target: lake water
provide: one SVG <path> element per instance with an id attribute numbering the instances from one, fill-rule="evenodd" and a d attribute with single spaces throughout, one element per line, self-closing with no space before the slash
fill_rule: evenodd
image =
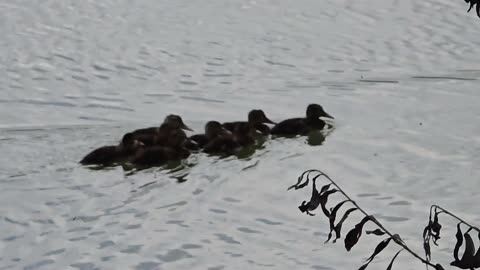
<path id="1" fill-rule="evenodd" d="M 462 1 L 439 0 L 303 1 L 183 1 L 111 1 L 2 1 L 0 25 L 0 202 L 0 269 L 357 269 L 381 239 L 365 235 L 349 254 L 341 243 L 324 245 L 329 223 L 321 214 L 311 217 L 301 213 L 296 207 L 310 196 L 310 189 L 285 191 L 305 169 L 322 169 L 340 184 L 356 201 L 394 233 L 399 233 L 412 249 L 423 254 L 421 235 L 432 203 L 438 204 L 479 226 L 480 112 L 480 19 L 467 11 L 468 5 Z M 76 163 L 94 147 L 116 143 L 124 133 L 135 128 L 158 125 L 168 113 L 180 114 L 188 125 L 200 132 L 206 120 L 245 120 L 248 110 L 261 107 L 272 120 L 304 115 L 308 103 L 320 103 L 335 119 L 335 129 L 319 147 L 307 144 L 305 138 L 269 140 L 248 159 L 220 159 L 193 154 L 181 170 L 151 169 L 131 174 L 120 167 L 103 170 L 86 169 Z M 445 216 L 440 218 L 444 229 L 439 247 L 433 248 L 433 260 L 447 266 L 452 259 L 456 221 Z M 423 269 L 422 265 L 406 253 L 401 253 L 393 269 Z M 385 269 L 398 247 L 390 246 L 368 268 Z M 345 228 L 349 230 L 360 217 L 355 215 Z"/>

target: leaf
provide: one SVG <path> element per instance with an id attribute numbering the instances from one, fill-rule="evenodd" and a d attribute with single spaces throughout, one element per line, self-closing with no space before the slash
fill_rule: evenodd
<path id="1" fill-rule="evenodd" d="M 367 268 L 369 264 L 375 257 L 377 255 L 385 249 L 388 245 L 392 238 L 387 238 L 378 244 L 373 253 L 367 260 L 368 261 L 357 270 L 363 270 Z"/>
<path id="2" fill-rule="evenodd" d="M 429 236 L 429 235 L 431 228 L 432 221 L 430 220 L 429 219 L 429 224 L 424 228 L 423 237 L 424 239 L 428 238 L 426 237 Z"/>
<path id="3" fill-rule="evenodd" d="M 440 264 L 436 264 L 435 266 L 435 270 L 445 270 Z"/>
<path id="4" fill-rule="evenodd" d="M 437 242 L 440 238 L 440 231 L 442 227 L 439 223 L 438 217 L 439 213 L 436 209 L 435 211 L 434 220 L 431 224 L 430 228 L 430 232 L 433 237 L 433 240 L 434 244 L 438 246 Z"/>
<path id="5" fill-rule="evenodd" d="M 465 248 L 464 253 L 461 260 L 459 261 L 457 260 L 451 263 L 452 266 L 454 266 L 458 267 L 462 269 L 473 269 L 474 267 L 474 260 L 475 246 L 473 240 L 469 234 L 469 233 L 472 228 L 468 229 L 463 236 L 465 239 Z"/>
<path id="6" fill-rule="evenodd" d="M 469 13 L 475 4 L 472 0 L 470 3 L 470 6 L 468 10 L 467 9 L 467 13 L 468 11 Z"/>
<path id="7" fill-rule="evenodd" d="M 376 235 L 381 236 L 385 234 L 386 233 L 381 230 L 381 229 L 377 229 L 373 231 L 366 231 L 366 234 L 372 234 Z"/>
<path id="8" fill-rule="evenodd" d="M 479 248 L 476 253 L 474 259 L 474 266 L 475 268 L 479 268 L 480 266 L 480 245 Z M 478 238 L 480 241 L 480 231 L 478 234 Z"/>
<path id="9" fill-rule="evenodd" d="M 398 255 L 405 249 L 402 249 L 398 251 L 394 256 L 391 261 L 386 270 L 392 270 L 393 264 Z"/>
<path id="10" fill-rule="evenodd" d="M 457 231 L 456 236 L 457 242 L 454 249 L 454 257 L 456 262 L 460 261 L 458 254 L 460 248 L 463 243 L 463 238 L 462 234 L 461 227 L 460 228 L 461 223 L 458 223 L 457 226 Z"/>
<path id="11" fill-rule="evenodd" d="M 316 179 L 313 179 L 312 182 L 313 182 L 312 193 L 311 198 L 309 202 L 303 201 L 301 206 L 299 206 L 299 208 L 301 212 L 305 212 L 309 215 L 313 216 L 315 215 L 310 213 L 310 212 L 315 210 L 320 204 L 323 199 L 318 191 L 316 187 Z"/>
<path id="12" fill-rule="evenodd" d="M 431 260 L 431 252 L 430 245 L 429 241 L 424 241 L 424 248 L 426 256 L 426 260 L 429 261 Z"/>
<path id="13" fill-rule="evenodd" d="M 287 189 L 287 191 L 293 188 L 295 188 L 295 190 L 302 188 L 308 185 L 309 181 L 309 177 L 308 176 L 310 172 L 311 171 L 306 171 L 302 173 L 301 176 L 298 177 L 297 183 L 291 186 Z M 306 182 L 301 185 L 300 184 L 304 177 L 304 175 L 308 173 Z"/>
<path id="14" fill-rule="evenodd" d="M 331 212 L 329 218 L 330 231 L 328 237 L 328 238 L 325 243 L 327 243 L 331 238 L 333 230 L 334 232 L 335 224 L 336 214 L 343 204 L 350 201 L 351 200 L 344 200 L 335 206 Z"/>
<path id="15" fill-rule="evenodd" d="M 322 193 L 321 192 L 320 199 L 319 197 L 321 207 L 323 212 L 328 219 L 330 216 L 330 212 L 327 210 L 326 205 L 328 201 L 328 196 L 337 192 L 339 191 L 336 189 L 331 189 L 333 190 L 328 190 Z"/>
<path id="16" fill-rule="evenodd" d="M 320 193 L 321 194 L 325 192 L 330 188 L 331 184 L 326 184 L 328 185 L 325 185 L 321 188 Z M 315 181 L 316 180 L 316 176 L 315 178 L 311 181 Z"/>
<path id="17" fill-rule="evenodd" d="M 349 214 L 359 209 L 355 207 L 347 210 L 344 214 L 342 218 L 337 224 L 334 229 L 336 236 L 336 238 L 332 241 L 335 243 L 337 239 L 341 238 L 341 232 L 342 226 L 345 220 L 348 218 Z"/>
<path id="18" fill-rule="evenodd" d="M 350 251 L 353 246 L 357 243 L 362 233 L 362 230 L 364 225 L 367 221 L 371 220 L 371 216 L 367 216 L 363 218 L 361 222 L 356 225 L 353 229 L 349 231 L 345 238 L 345 247 L 347 251 Z"/>

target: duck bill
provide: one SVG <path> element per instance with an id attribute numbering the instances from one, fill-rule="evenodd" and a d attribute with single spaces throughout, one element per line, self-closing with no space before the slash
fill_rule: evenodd
<path id="1" fill-rule="evenodd" d="M 324 111 L 322 116 L 325 117 L 329 118 L 334 119 L 334 117 L 325 112 Z"/>
<path id="2" fill-rule="evenodd" d="M 182 122 L 181 128 L 185 130 L 192 131 L 193 131 L 193 130 L 184 124 Z"/>

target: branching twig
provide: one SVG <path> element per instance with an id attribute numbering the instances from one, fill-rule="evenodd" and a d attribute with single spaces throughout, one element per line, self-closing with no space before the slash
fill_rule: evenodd
<path id="1" fill-rule="evenodd" d="M 478 227 L 471 225 L 459 217 L 452 213 L 440 206 L 436 205 L 432 205 L 431 208 L 432 209 L 440 209 L 441 211 L 437 213 L 439 214 L 444 213 L 458 220 L 459 222 L 464 224 L 470 228 L 480 233 L 480 229 Z"/>

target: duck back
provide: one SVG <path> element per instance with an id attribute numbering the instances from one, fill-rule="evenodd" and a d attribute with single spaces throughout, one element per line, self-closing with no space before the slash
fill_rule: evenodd
<path id="1" fill-rule="evenodd" d="M 148 127 L 150 128 L 146 128 L 138 129 L 132 132 L 132 134 L 136 136 L 141 135 L 146 135 L 155 134 L 159 132 L 159 128 L 157 127 Z"/>
<path id="2" fill-rule="evenodd" d="M 293 119 L 288 119 L 280 122 L 271 129 L 271 134 L 274 135 L 288 135 L 286 136 L 292 135 L 290 136 L 297 135 L 304 135 L 308 133 L 310 129 L 306 121 L 306 119 L 302 118 L 291 118 Z"/>
<path id="3" fill-rule="evenodd" d="M 223 127 L 228 130 L 232 132 L 234 132 L 237 128 L 240 125 L 244 124 L 248 124 L 248 122 L 246 121 L 236 121 L 234 122 L 226 122 L 222 124 Z"/>
<path id="4" fill-rule="evenodd" d="M 203 150 L 205 153 L 212 154 L 226 154 L 231 155 L 235 153 L 241 146 L 232 136 L 222 136 L 224 137 L 219 137 L 212 140 L 208 142 L 205 146 Z"/>
<path id="5" fill-rule="evenodd" d="M 134 158 L 132 158 L 131 163 L 135 164 L 136 165 L 144 165 L 148 166 L 161 165 L 165 163 L 169 160 L 169 156 L 173 155 L 173 149 L 168 148 L 166 147 L 154 146 L 141 150 L 143 151 L 138 151 Z"/>
<path id="6" fill-rule="evenodd" d="M 138 151 L 134 158 L 130 162 L 136 165 L 151 166 L 157 166 L 162 165 L 166 163 L 170 160 L 178 160 L 186 158 L 190 155 L 189 151 L 183 148 L 175 149 L 171 147 L 159 146 L 154 146 L 141 150 L 143 151 Z"/>
<path id="7" fill-rule="evenodd" d="M 271 129 L 271 134 L 274 135 L 295 136 L 296 135 L 306 135 L 313 130 L 320 130 L 324 128 L 325 124 L 324 120 L 318 119 L 297 118 L 293 118 L 282 121 L 276 125 Z"/>
<path id="8" fill-rule="evenodd" d="M 250 124 L 246 121 L 238 121 L 236 122 L 227 122 L 222 124 L 225 128 L 226 129 L 232 132 L 234 132 L 240 128 L 242 126 Z M 258 124 L 253 124 L 253 128 L 258 132 L 256 133 L 264 136 L 268 136 L 269 135 L 271 130 L 269 126 L 265 124 L 261 123 L 256 123 Z"/>
<path id="9" fill-rule="evenodd" d="M 104 146 L 94 150 L 85 156 L 80 162 L 83 165 L 108 165 L 116 163 L 120 163 L 128 159 L 132 155 L 134 154 L 135 150 L 123 149 L 117 146 Z"/>

